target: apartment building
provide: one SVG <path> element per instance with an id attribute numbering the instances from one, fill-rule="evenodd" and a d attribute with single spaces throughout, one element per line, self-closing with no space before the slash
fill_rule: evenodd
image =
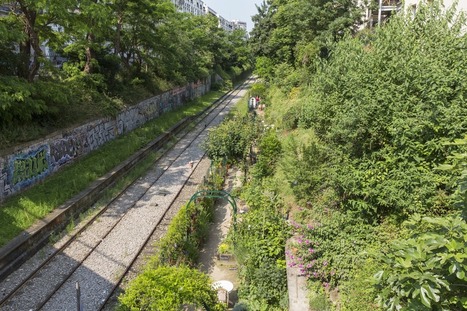
<path id="1" fill-rule="evenodd" d="M 430 0 L 405 0 L 404 3 L 404 10 L 409 10 L 415 13 L 419 5 L 422 4 L 432 3 L 434 1 Z M 467 0 L 457 0 L 459 1 L 451 0 L 444 0 L 443 3 L 444 8 L 448 8 L 452 7 L 457 1 L 457 10 L 460 11 L 467 13 Z"/>
<path id="2" fill-rule="evenodd" d="M 182 12 L 189 13 L 198 16 L 205 15 L 206 13 L 206 4 L 201 0 L 172 0 L 172 1 L 179 11 Z"/>
<path id="3" fill-rule="evenodd" d="M 246 31 L 247 31 L 247 23 L 242 21 L 236 20 L 231 21 L 233 24 L 234 29 L 242 29 Z"/>
<path id="4" fill-rule="evenodd" d="M 206 5 L 202 0 L 171 0 L 177 8 L 179 12 L 189 13 L 195 15 L 201 16 L 202 15 L 206 15 L 210 14 L 216 17 L 219 21 L 219 27 L 227 31 L 232 31 L 236 29 L 247 29 L 246 22 L 236 21 L 230 21 L 226 19 L 219 14 L 214 10 Z"/>
<path id="5" fill-rule="evenodd" d="M 398 0 L 376 0 L 377 2 L 376 7 L 374 4 L 375 9 L 371 9 L 369 3 L 363 3 L 363 1 L 359 1 L 360 5 L 366 7 L 364 15 L 364 23 L 363 28 L 371 28 L 377 25 L 382 23 L 393 15 L 402 10 L 405 12 L 409 11 L 415 14 L 418 8 L 421 4 L 425 4 L 432 3 L 432 0 L 404 0 L 406 1 Z M 457 10 L 467 13 L 467 0 L 457 0 Z M 456 0 L 444 0 L 442 5 L 446 8 L 451 8 L 456 2 Z"/>

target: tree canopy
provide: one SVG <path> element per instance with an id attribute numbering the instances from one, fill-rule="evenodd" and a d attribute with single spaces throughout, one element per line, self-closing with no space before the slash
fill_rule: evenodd
<path id="1" fill-rule="evenodd" d="M 244 30 L 226 31 L 218 27 L 218 20 L 212 16 L 197 16 L 178 12 L 170 0 L 24 0 L 14 1 L 0 0 L 4 13 L 0 18 L 0 88 L 2 99 L 0 103 L 0 118 L 4 134 L 10 130 L 8 126 L 23 124 L 27 120 L 54 126 L 66 119 L 66 113 L 61 113 L 61 120 L 57 120 L 57 112 L 65 106 L 80 103 L 84 106 L 91 105 L 81 115 L 93 110 L 95 116 L 116 111 L 123 103 L 133 103 L 176 86 L 208 77 L 216 71 L 221 72 L 236 73 L 251 69 L 252 63 Z M 54 92 L 47 92 L 48 88 L 54 88 Z"/>
<path id="2" fill-rule="evenodd" d="M 300 65 L 300 57 L 303 53 L 303 49 L 313 46 L 319 52 L 332 42 L 342 38 L 347 31 L 354 32 L 362 16 L 356 2 L 351 0 L 315 0 L 311 1 L 305 0 L 294 0 L 290 1 L 276 0 L 267 0 L 257 7 L 259 13 L 252 18 L 255 26 L 251 33 L 251 42 L 252 50 L 256 56 L 265 57 L 271 60 L 273 66 L 283 63 L 293 66 Z M 256 65 L 260 68 L 265 62 Z"/>

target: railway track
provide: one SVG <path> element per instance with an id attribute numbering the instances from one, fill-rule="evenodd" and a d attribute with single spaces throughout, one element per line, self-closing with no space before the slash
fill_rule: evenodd
<path id="1" fill-rule="evenodd" d="M 49 245 L 41 252 L 0 283 L 0 310 L 75 310 L 79 307 L 83 310 L 102 310 L 110 298 L 119 287 L 123 279 L 148 243 L 169 210 L 175 208 L 173 204 L 193 172 L 204 156 L 203 151 L 199 148 L 207 133 L 207 128 L 218 124 L 228 111 L 232 102 L 242 96 L 251 80 L 250 79 L 229 94 L 197 119 L 193 130 L 187 133 L 169 150 L 159 159 L 148 173 L 128 186 L 97 213 L 79 225 L 79 229 L 53 246 Z"/>

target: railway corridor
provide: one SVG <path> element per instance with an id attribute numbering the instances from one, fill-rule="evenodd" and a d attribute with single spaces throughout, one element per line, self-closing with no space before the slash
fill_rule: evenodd
<path id="1" fill-rule="evenodd" d="M 202 142 L 206 139 L 209 128 L 219 124 L 233 105 L 245 95 L 251 81 L 249 81 L 234 91 L 221 102 L 189 132 L 176 143 L 152 168 L 146 175 L 135 182 L 106 208 L 104 212 L 96 219 L 61 251 L 55 251 L 66 243 L 62 240 L 38 253 L 0 284 L 1 295 L 0 310 L 77 310 L 77 284 L 79 284 L 81 296 L 80 302 L 82 310 L 101 310 L 120 282 L 144 248 L 190 177 L 193 171 L 203 158 L 204 153 L 201 149 Z"/>

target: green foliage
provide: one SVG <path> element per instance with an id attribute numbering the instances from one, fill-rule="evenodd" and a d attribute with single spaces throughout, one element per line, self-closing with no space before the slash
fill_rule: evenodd
<path id="1" fill-rule="evenodd" d="M 43 99 L 34 99 L 32 96 L 35 90 L 34 86 L 24 83 L 21 79 L 12 77 L 14 78 L 1 78 L 0 83 L 0 120 L 2 120 L 2 124 L 6 124 L 18 120 L 23 122 L 31 120 L 35 116 L 45 114 L 47 110 L 47 105 Z"/>
<path id="2" fill-rule="evenodd" d="M 255 71 L 253 72 L 266 80 L 267 81 L 271 81 L 274 76 L 275 71 L 273 62 L 268 58 L 263 56 L 261 56 L 256 58 Z"/>
<path id="3" fill-rule="evenodd" d="M 260 267 L 262 263 L 270 258 L 277 260 L 283 258 L 285 241 L 288 236 L 288 229 L 282 216 L 273 211 L 268 211 L 266 208 L 250 210 L 246 215 L 242 217 L 242 222 L 238 224 L 235 236 L 235 241 L 236 253 L 238 250 L 238 255 L 236 256 L 241 263 L 254 268 Z"/>
<path id="4" fill-rule="evenodd" d="M 327 294 L 322 290 L 318 292 L 316 292 L 311 294 L 309 298 L 309 303 L 311 310 L 329 311 L 332 310 L 332 305 L 328 298 Z"/>
<path id="5" fill-rule="evenodd" d="M 95 112 L 92 118 L 114 113 L 124 104 L 131 104 L 177 86 L 207 78 L 218 68 L 233 75 L 226 74 L 225 81 L 237 80 L 242 73 L 251 69 L 252 61 L 244 31 L 238 30 L 228 33 L 218 27 L 218 20 L 212 16 L 195 16 L 178 12 L 169 0 L 115 0 L 105 1 L 85 0 L 77 2 L 72 0 L 60 0 L 42 1 L 25 0 L 14 2 L 3 1 L 11 11 L 0 17 L 0 119 L 3 126 L 2 133 L 25 132 L 34 127 L 47 126 L 51 131 L 71 125 L 69 120 L 56 120 L 55 113 L 61 116 L 69 111 L 76 115 L 89 117 L 90 112 Z M 68 91 L 79 84 L 83 89 L 74 89 L 75 93 Z M 47 81 L 57 85 L 41 85 Z M 14 136 L 5 139 L 15 140 Z M 23 126 L 25 120 L 30 123 Z"/>
<path id="6" fill-rule="evenodd" d="M 330 177 L 333 172 L 333 169 L 328 161 L 329 157 L 329 153 L 319 139 L 309 131 L 298 131 L 287 138 L 284 149 L 284 155 L 281 159 L 280 163 L 281 169 L 297 200 L 301 201 L 309 200 L 320 190 L 324 189 L 328 186 L 326 182 Z"/>
<path id="7" fill-rule="evenodd" d="M 364 311 L 375 311 L 380 309 L 375 302 L 378 291 L 373 285 L 372 277 L 381 267 L 380 263 L 373 258 L 361 253 L 357 255 L 361 258 L 356 260 L 348 280 L 343 280 L 339 282 L 339 303 L 342 311 L 351 311 L 355 310 Z M 382 247 L 378 243 L 374 251 L 375 252 L 380 252 Z M 371 247 L 366 247 L 367 249 Z"/>
<path id="8" fill-rule="evenodd" d="M 308 66 L 310 59 L 314 59 L 315 55 L 327 56 L 325 52 L 328 43 L 340 39 L 346 31 L 355 31 L 362 15 L 354 2 L 350 1 L 334 1 L 332 5 L 325 1 L 291 0 L 293 1 L 270 0 L 263 2 L 261 6 L 257 6 L 258 12 L 252 19 L 255 25 L 251 33 L 251 44 L 253 53 L 259 57 L 256 68 L 259 75 L 267 80 L 271 78 L 272 68 L 280 64 L 286 64 L 291 66 L 300 65 Z M 308 49 L 305 55 L 303 47 L 310 44 L 314 45 L 314 49 Z M 280 76 L 284 75 L 281 70 L 276 69 Z M 315 54 L 310 58 L 310 52 Z"/>
<path id="9" fill-rule="evenodd" d="M 447 217 L 425 217 L 415 216 L 407 223 L 408 229 L 414 232 L 409 239 L 395 241 L 387 254 L 381 255 L 380 260 L 384 263 L 386 268 L 375 274 L 376 284 L 379 291 L 378 301 L 386 310 L 464 310 L 467 306 L 467 298 L 464 293 L 467 285 L 467 278 L 466 274 L 467 266 L 467 223 L 457 215 Z"/>
<path id="10" fill-rule="evenodd" d="M 225 121 L 220 125 L 214 129 L 210 130 L 208 138 L 204 144 L 203 147 L 210 159 L 218 162 L 224 159 L 230 163 L 244 161 L 249 153 L 253 138 L 255 137 L 257 131 L 255 122 L 251 122 L 250 117 L 245 116 L 243 117 L 236 117 Z"/>
<path id="11" fill-rule="evenodd" d="M 218 302 L 216 292 L 211 289 L 209 277 L 197 270 L 188 268 L 184 266 L 178 267 L 159 267 L 155 269 L 148 269 L 137 277 L 131 284 L 124 294 L 119 297 L 120 305 L 118 310 L 151 310 L 170 311 L 177 310 L 184 305 L 190 305 L 198 308 L 203 307 L 208 307 L 212 310 L 220 311 L 225 310 L 225 306 Z"/>
<path id="12" fill-rule="evenodd" d="M 156 243 L 156 247 L 158 250 L 157 254 L 151 258 L 150 266 L 155 267 L 163 265 L 176 265 L 183 264 L 193 266 L 197 261 L 201 244 L 206 240 L 209 227 L 212 221 L 213 211 L 215 201 L 211 198 L 198 198 L 195 202 L 189 205 L 184 205 L 172 220 L 165 236 Z M 223 184 L 225 177 L 225 170 L 221 167 L 215 167 L 210 174 L 201 188 L 213 189 L 219 189 Z"/>
<path id="13" fill-rule="evenodd" d="M 261 263 L 261 265 L 251 271 L 245 270 L 246 277 L 240 291 L 239 296 L 244 297 L 243 300 L 248 306 L 248 310 L 264 310 L 265 306 L 267 306 L 267 310 L 286 310 L 287 308 L 288 297 L 287 292 L 287 279 L 285 267 L 280 267 L 273 259 L 269 259 Z M 248 275 L 250 271 L 252 274 Z"/>
<path id="14" fill-rule="evenodd" d="M 251 95 L 252 96 L 259 96 L 260 98 L 264 98 L 266 95 L 267 88 L 267 84 L 263 82 L 255 82 L 251 87 L 249 92 Z"/>
<path id="15" fill-rule="evenodd" d="M 452 143 L 447 143 L 447 144 L 459 146 L 460 148 L 459 152 L 454 153 L 448 157 L 449 164 L 444 164 L 438 167 L 438 169 L 449 172 L 455 176 L 453 182 L 450 187 L 456 189 L 452 197 L 452 201 L 453 205 L 459 208 L 462 212 L 462 217 L 467 220 L 467 172 L 466 168 L 467 164 L 467 153 L 465 152 L 465 148 L 467 145 L 467 136 L 462 139 L 457 139 Z"/>
<path id="16" fill-rule="evenodd" d="M 349 279 L 353 268 L 360 259 L 360 254 L 368 245 L 371 241 L 375 239 L 374 228 L 358 219 L 349 216 L 340 212 L 329 209 L 315 209 L 314 215 L 322 214 L 322 216 L 314 217 L 316 223 L 303 225 L 297 223 L 293 223 L 297 236 L 294 248 L 288 254 L 292 266 L 298 266 L 303 274 L 305 274 L 309 279 L 321 281 L 325 288 L 331 288 L 336 286 L 340 281 Z M 315 219 L 319 217 L 320 222 Z"/>
<path id="17" fill-rule="evenodd" d="M 15 72 L 20 62 L 20 56 L 16 53 L 14 53 L 15 49 L 15 42 L 19 42 L 23 35 L 20 27 L 17 20 L 11 16 L 0 18 L 0 75 L 9 75 Z"/>
<path id="18" fill-rule="evenodd" d="M 295 22 L 288 27 L 281 27 L 280 20 L 287 20 L 290 13 L 282 11 L 286 6 L 284 1 L 268 1 L 260 21 L 270 27 L 265 29 L 272 41 L 263 33 L 255 39 L 263 40 L 264 50 L 261 69 L 277 69 L 275 73 L 264 70 L 265 77 L 273 83 L 267 96 L 272 102 L 266 116 L 279 128 L 287 131 L 277 176 L 284 176 L 288 187 L 277 188 L 285 193 L 290 188 L 302 212 L 294 216 L 302 219 L 297 223 L 298 239 L 294 249 L 288 254 L 317 287 L 316 305 L 329 308 L 326 298 L 334 287 L 339 288 L 341 308 L 345 310 L 375 310 L 379 308 L 397 310 L 465 310 L 465 269 L 466 261 L 465 206 L 466 200 L 465 139 L 450 142 L 465 135 L 466 119 L 465 99 L 467 90 L 466 77 L 466 20 L 453 9 L 441 10 L 437 3 L 418 8 L 416 16 L 394 15 L 384 26 L 356 37 L 346 36 L 336 44 L 321 45 L 316 41 L 296 43 L 298 35 L 290 29 L 300 26 Z M 263 183 L 251 182 L 256 185 L 243 193 L 254 198 L 253 207 L 262 206 L 265 202 L 260 190 Z M 412 222 L 408 231 L 399 231 L 398 224 L 418 213 L 427 217 Z M 369 276 L 382 269 L 377 286 L 370 286 Z M 464 215 L 448 216 L 460 209 L 464 209 Z M 291 8 L 300 1 L 288 1 L 286 7 Z M 372 300 L 379 294 L 379 307 Z M 388 247 L 388 242 L 396 238 L 396 243 Z M 394 227 L 382 226 L 386 223 L 395 223 Z M 300 70 L 294 70 L 292 66 L 301 66 Z"/>
<path id="19" fill-rule="evenodd" d="M 465 49 L 457 48 L 466 44 L 466 36 L 459 31 L 466 22 L 462 18 L 454 19 L 451 11 L 445 14 L 434 6 L 418 12 L 416 18 L 396 16 L 369 37 L 347 37 L 335 45 L 328 61 L 322 61 L 318 67 L 309 86 L 301 88 L 298 101 L 290 97 L 290 115 L 283 112 L 282 122 L 290 127 L 297 126 L 316 134 L 318 150 L 298 151 L 289 148 L 285 154 L 289 182 L 313 179 L 297 185 L 308 188 L 295 190 L 298 199 L 311 200 L 320 187 L 332 187 L 337 193 L 344 208 L 377 221 L 380 216 L 388 215 L 404 218 L 414 213 L 444 214 L 453 208 L 447 203 L 453 191 L 449 181 L 452 177 L 452 172 L 435 170 L 439 163 L 444 163 L 450 152 L 460 147 L 444 143 L 463 134 L 467 118 L 459 117 L 465 114 L 464 103 L 466 88 L 463 78 L 467 72 L 466 64 L 462 60 L 465 56 Z M 297 168 L 304 167 L 315 173 L 299 178 Z M 271 110 L 285 106 L 283 102 L 272 102 Z M 311 155 L 301 159 L 299 155 L 307 153 Z"/>
<path id="20" fill-rule="evenodd" d="M 277 161 L 280 159 L 282 151 L 281 143 L 275 131 L 269 130 L 262 136 L 258 146 L 260 151 L 259 155 L 257 156 L 257 160 L 253 168 L 252 174 L 255 178 L 260 179 L 269 176 L 273 175 L 276 165 Z"/>
<path id="21" fill-rule="evenodd" d="M 284 259 L 284 250 L 285 242 L 289 235 L 289 229 L 280 211 L 281 203 L 270 186 L 270 180 L 264 178 L 263 182 L 255 180 L 242 190 L 241 196 L 245 200 L 250 209 L 246 214 L 242 214 L 233 237 L 234 247 L 234 253 L 242 268 L 240 271 L 241 281 L 240 300 L 247 302 L 248 310 L 287 310 L 286 280 Z"/>

